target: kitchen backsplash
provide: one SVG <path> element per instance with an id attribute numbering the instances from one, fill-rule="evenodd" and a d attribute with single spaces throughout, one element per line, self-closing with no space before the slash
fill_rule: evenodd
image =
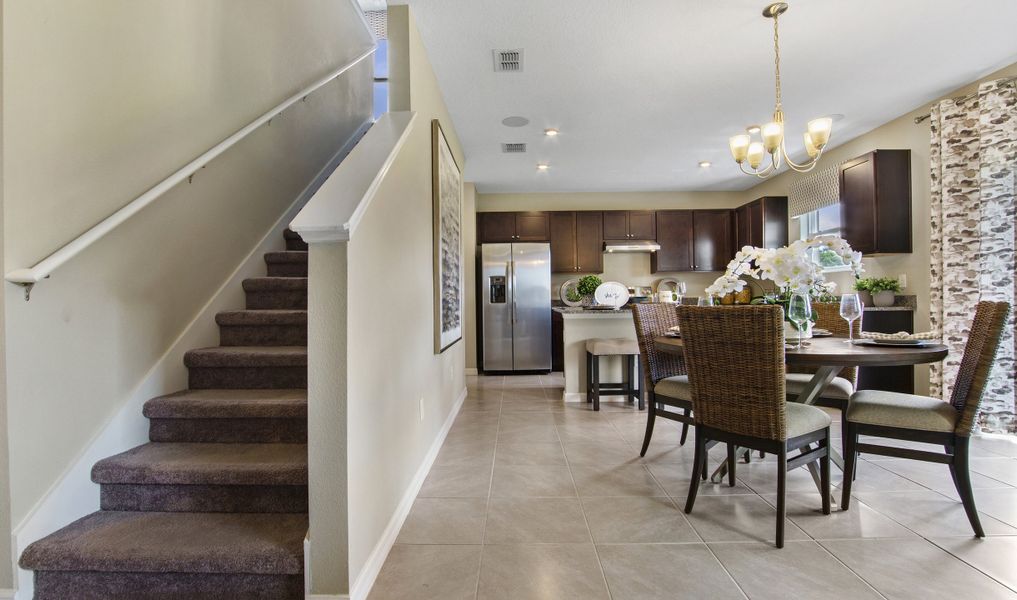
<path id="1" fill-rule="evenodd" d="M 605 281 L 616 281 L 628 286 L 652 286 L 661 279 L 674 279 L 686 282 L 688 296 L 697 296 L 702 294 L 705 288 L 711 284 L 722 273 L 650 273 L 650 253 L 604 253 L 604 272 L 598 275 Z M 552 297 L 557 299 L 560 286 L 569 279 L 581 277 L 583 275 L 565 274 L 552 274 Z"/>

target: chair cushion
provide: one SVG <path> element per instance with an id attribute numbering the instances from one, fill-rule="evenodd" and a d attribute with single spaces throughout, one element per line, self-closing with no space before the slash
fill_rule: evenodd
<path id="1" fill-rule="evenodd" d="M 818 407 L 792 402 L 786 402 L 787 438 L 790 439 L 829 427 L 831 423 L 831 418 L 827 413 Z"/>
<path id="2" fill-rule="evenodd" d="M 936 398 L 892 392 L 872 390 L 864 390 L 856 393 L 851 397 L 847 413 L 847 418 L 849 422 L 937 432 L 950 432 L 954 431 L 959 414 L 953 406 L 946 402 Z"/>
<path id="3" fill-rule="evenodd" d="M 853 385 L 848 380 L 841 377 L 836 377 L 820 392 L 820 397 L 847 401 L 851 396 L 854 391 Z M 798 396 L 813 377 L 813 374 L 805 373 L 786 373 L 785 378 L 786 394 L 789 396 Z"/>
<path id="4" fill-rule="evenodd" d="M 607 338 L 605 339 L 590 339 L 586 341 L 586 351 L 596 356 L 625 355 L 639 355 L 639 350 L 638 343 L 635 339 L 619 338 Z"/>
<path id="5" fill-rule="evenodd" d="M 692 395 L 688 377 L 687 375 L 669 377 L 661 380 L 654 386 L 654 394 L 676 399 L 692 401 Z"/>

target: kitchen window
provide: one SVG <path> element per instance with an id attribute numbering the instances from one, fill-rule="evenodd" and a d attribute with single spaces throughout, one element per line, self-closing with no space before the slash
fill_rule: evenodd
<path id="1" fill-rule="evenodd" d="M 836 203 L 798 216 L 800 227 L 800 239 L 807 239 L 824 236 L 841 237 L 841 215 L 840 204 Z M 837 254 L 829 250 L 818 248 L 813 251 L 813 261 L 823 267 L 824 272 L 848 271 L 851 267 L 845 264 Z"/>

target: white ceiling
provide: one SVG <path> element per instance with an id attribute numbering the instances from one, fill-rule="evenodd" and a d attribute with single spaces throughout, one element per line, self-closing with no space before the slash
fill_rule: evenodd
<path id="1" fill-rule="evenodd" d="M 765 0 L 553 0 L 409 0 L 467 157 L 466 178 L 484 192 L 734 190 L 750 188 L 757 180 L 740 174 L 727 149 L 727 139 L 749 124 L 768 121 L 773 107 L 772 22 L 760 16 Z M 1003 66 L 1017 62 L 1017 1 L 1013 0 L 806 0 L 791 1 L 790 10 L 780 19 L 784 110 L 787 118 L 789 150 L 798 155 L 805 122 L 813 117 L 838 113 L 846 116 L 834 126 L 833 146 L 850 139 Z M 525 61 L 523 73 L 493 73 L 491 49 L 524 48 Z M 530 151 L 522 156 L 501 154 L 501 142 L 528 142 Z M 508 128 L 500 122 L 512 114 L 532 120 L 526 128 Z M 541 134 L 548 126 L 562 130 L 553 140 Z M 544 160 L 552 167 L 543 174 L 534 167 Z M 699 169 L 700 159 L 714 162 L 711 169 Z"/>

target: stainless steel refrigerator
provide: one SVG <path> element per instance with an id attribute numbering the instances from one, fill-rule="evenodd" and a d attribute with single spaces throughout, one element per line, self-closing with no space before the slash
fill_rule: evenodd
<path id="1" fill-rule="evenodd" d="M 483 371 L 549 371 L 551 367 L 551 277 L 550 248 L 548 243 L 499 243 L 481 245 L 481 277 L 483 316 Z"/>

